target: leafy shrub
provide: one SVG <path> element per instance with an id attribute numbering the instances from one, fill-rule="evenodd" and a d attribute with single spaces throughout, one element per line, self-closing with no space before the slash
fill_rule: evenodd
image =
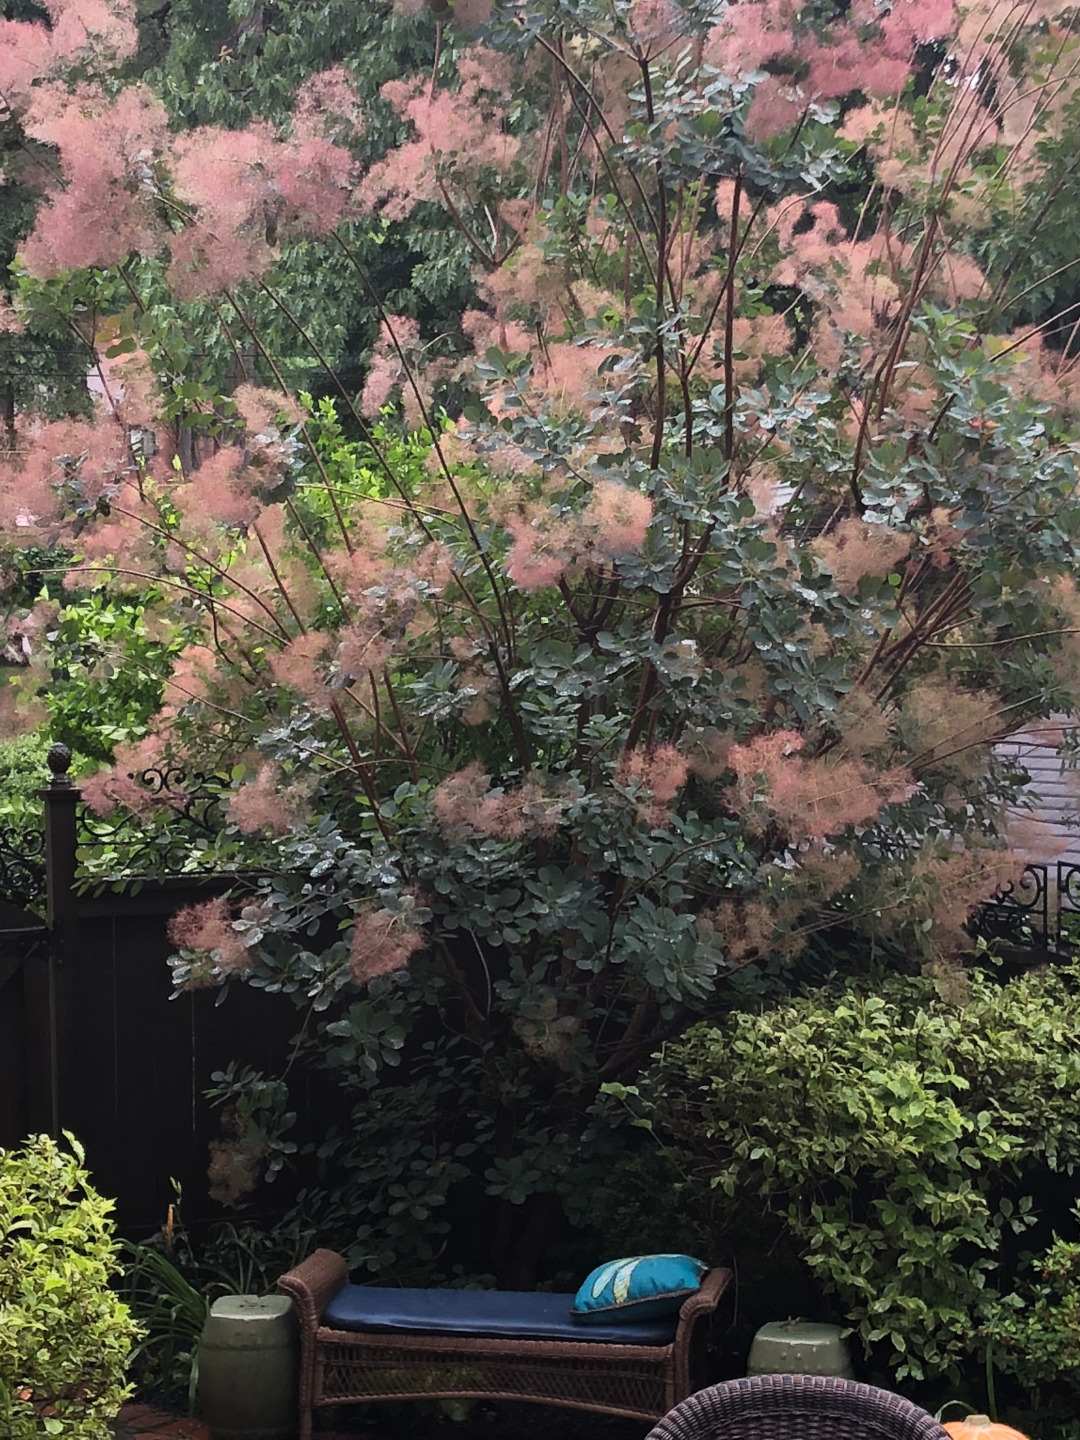
<path id="1" fill-rule="evenodd" d="M 198 1383 L 199 1350 L 203 1326 L 214 1300 L 226 1294 L 272 1294 L 276 1278 L 304 1258 L 317 1243 L 313 1229 L 281 1222 L 266 1231 L 254 1225 L 223 1222 L 215 1225 L 197 1246 L 180 1218 L 181 1191 L 176 1185 L 176 1203 L 169 1206 L 167 1221 L 160 1231 L 144 1243 L 121 1242 L 125 1259 L 121 1290 L 142 1330 L 142 1339 L 131 1355 L 131 1368 L 139 1393 L 150 1393 L 168 1405 L 193 1407 Z"/>
<path id="2" fill-rule="evenodd" d="M 36 794 L 48 777 L 45 759 L 49 744 L 49 739 L 37 731 L 0 741 L 0 824 L 24 825 L 31 821 L 41 828 L 41 804 Z"/>
<path id="3" fill-rule="evenodd" d="M 43 1436 L 63 1436 L 65 1440 L 109 1440 L 111 1420 L 128 1393 L 124 1378 L 129 1352 L 139 1332 L 126 1307 L 110 1290 L 109 1281 L 119 1270 L 109 1202 L 90 1186 L 81 1147 L 70 1135 L 71 1155 L 46 1136 L 37 1136 L 16 1152 L 0 1152 L 0 1430 L 7 1440 L 37 1440 Z"/>
<path id="4" fill-rule="evenodd" d="M 757 1247 L 794 1239 L 806 1265 L 838 1302 L 867 1349 L 889 1341 L 897 1376 L 956 1375 L 973 1346 L 1016 1308 L 1012 1291 L 1020 1259 L 1015 1238 L 1037 1222 L 1034 1200 L 1051 1171 L 1065 1178 L 1080 1161 L 1080 1128 L 1074 1099 L 1080 1076 L 1080 966 L 998 982 L 976 975 L 968 1004 L 947 1003 L 927 978 L 888 977 L 873 988 L 865 981 L 838 983 L 757 1013 L 732 1013 L 717 1024 L 699 1024 L 661 1057 L 637 1087 L 607 1085 L 668 1146 L 668 1159 L 682 1169 L 680 1208 L 695 1213 L 700 1230 L 742 1229 L 757 1236 Z"/>
<path id="5" fill-rule="evenodd" d="M 1033 1275 L 1012 1298 L 1012 1306 L 1003 1308 L 988 1327 L 987 1338 L 992 1344 L 992 1358 L 997 1369 L 1018 1378 L 1039 1399 L 1048 1394 L 1071 1399 L 1074 1405 L 1080 1397 L 1080 1243 L 1056 1236 L 1048 1248 L 1032 1262 Z M 1080 1219 L 1080 1209 L 1073 1209 L 1073 1219 Z"/>

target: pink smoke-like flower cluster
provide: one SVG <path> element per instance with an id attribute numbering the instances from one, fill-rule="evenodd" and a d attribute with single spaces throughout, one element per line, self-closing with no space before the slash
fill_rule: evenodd
<path id="1" fill-rule="evenodd" d="M 254 957 L 234 926 L 229 902 L 221 896 L 200 904 L 183 908 L 169 920 L 168 934 L 172 943 L 183 949 L 212 955 L 217 969 L 227 975 L 246 973 L 254 967 Z"/>
<path id="2" fill-rule="evenodd" d="M 380 209 L 390 220 L 404 219 L 419 202 L 439 200 L 446 170 L 453 168 L 459 178 L 467 178 L 486 168 L 508 171 L 520 151 L 520 141 L 503 131 L 496 102 L 507 95 L 510 71 L 506 58 L 481 46 L 462 53 L 458 60 L 460 91 L 433 90 L 427 78 L 384 84 L 381 94 L 414 128 L 416 139 L 394 149 L 371 169 L 360 187 L 361 202 L 370 209 Z"/>
<path id="3" fill-rule="evenodd" d="M 100 65 L 111 65 L 135 55 L 138 43 L 135 7 L 131 0 L 47 0 L 51 27 L 28 21 L 0 20 L 0 97 L 7 108 L 19 115 L 31 101 L 41 83 L 70 70 L 77 61 L 89 73 Z"/>
<path id="4" fill-rule="evenodd" d="M 276 835 L 283 835 L 307 818 L 312 786 L 308 783 L 286 783 L 279 766 L 270 762 L 260 766 L 254 780 L 243 785 L 233 795 L 228 806 L 228 816 L 243 831 L 250 834 L 266 828 Z"/>
<path id="5" fill-rule="evenodd" d="M 672 743 L 664 742 L 657 745 L 625 751 L 615 775 L 616 783 L 626 786 L 636 786 L 647 792 L 651 798 L 637 800 L 637 817 L 650 828 L 666 829 L 671 823 L 671 805 L 679 790 L 685 785 L 690 770 L 687 760 Z"/>
<path id="6" fill-rule="evenodd" d="M 479 762 L 472 762 L 463 769 L 449 776 L 437 787 L 432 799 L 432 809 L 440 824 L 449 831 L 469 829 L 505 840 L 517 839 L 524 835 L 549 836 L 557 832 L 567 800 L 566 795 L 554 793 L 538 774 L 527 775 L 522 785 L 504 790 L 492 787 L 491 779 Z"/>
<path id="7" fill-rule="evenodd" d="M 763 810 L 777 819 L 794 840 L 820 840 L 840 833 L 847 828 L 875 820 L 883 806 L 909 799 L 914 789 L 911 773 L 901 766 L 883 770 L 860 760 L 827 757 L 802 757 L 803 737 L 794 731 L 779 730 L 730 748 L 726 761 L 738 778 L 730 793 L 730 803 L 752 823 L 754 815 Z"/>
<path id="8" fill-rule="evenodd" d="M 96 814 L 107 815 L 119 807 L 136 814 L 144 816 L 170 802 L 153 791 L 141 778 L 144 773 L 160 766 L 162 758 L 161 743 L 157 737 L 151 736 L 134 743 L 122 744 L 116 748 L 114 765 L 101 769 L 95 774 L 80 781 L 81 798 Z"/>
<path id="9" fill-rule="evenodd" d="M 131 250 L 155 252 L 162 241 L 154 207 L 160 191 L 156 170 L 168 148 L 168 120 L 162 103 L 144 86 L 127 87 L 112 98 L 87 85 L 72 93 L 59 84 L 37 90 L 23 123 L 29 135 L 57 148 L 65 185 L 50 195 L 21 254 L 33 274 L 46 277 L 69 268 L 113 265 L 125 260 Z"/>
<path id="10" fill-rule="evenodd" d="M 824 36 L 804 21 L 799 0 L 746 0 L 727 7 L 723 20 L 709 32 L 706 42 L 706 59 L 728 74 L 744 74 L 782 61 L 787 74 L 799 73 L 798 82 L 774 72 L 758 84 L 747 120 L 748 133 L 762 141 L 792 126 L 812 103 L 844 97 L 856 90 L 873 97 L 897 95 L 909 76 L 917 45 L 948 36 L 956 22 L 954 0 L 897 0 L 886 10 L 871 0 L 853 0 L 848 16 L 834 22 Z"/>
<path id="11" fill-rule="evenodd" d="M 170 280 L 179 299 L 192 299 L 261 277 L 274 261 L 278 239 L 327 234 L 340 222 L 351 203 L 355 164 L 342 140 L 359 132 L 358 102 L 346 72 L 338 68 L 310 78 L 298 93 L 291 134 L 278 134 L 262 120 L 234 132 L 208 127 L 173 135 L 162 103 L 145 86 L 127 86 L 115 94 L 89 81 L 73 89 L 57 81 L 32 86 L 53 55 L 54 41 L 39 41 L 36 27 L 21 27 L 14 36 L 31 79 L 21 78 L 0 58 L 0 92 L 6 77 L 13 92 L 27 89 L 24 127 L 32 137 L 57 148 L 64 183 L 47 196 L 22 256 L 31 273 L 46 278 L 68 268 L 117 265 L 133 250 L 148 254 L 170 249 Z M 171 189 L 191 210 L 179 231 L 162 219 L 162 202 Z M 64 13 L 86 15 L 99 0 L 73 0 Z"/>
<path id="12" fill-rule="evenodd" d="M 361 986 L 378 977 L 406 969 L 411 956 L 425 946 L 424 936 L 410 922 L 408 916 L 369 904 L 357 910 L 350 945 L 350 969 L 355 981 Z"/>
<path id="13" fill-rule="evenodd" d="M 650 498 L 613 480 L 598 480 L 587 503 L 577 515 L 561 515 L 549 506 L 531 505 L 524 514 L 510 515 L 505 522 L 513 540 L 506 562 L 507 575 L 522 590 L 531 591 L 556 585 L 573 565 L 595 570 L 642 549 L 653 513 Z"/>

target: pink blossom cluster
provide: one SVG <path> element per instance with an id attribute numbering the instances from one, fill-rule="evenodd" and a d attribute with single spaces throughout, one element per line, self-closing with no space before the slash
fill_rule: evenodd
<path id="1" fill-rule="evenodd" d="M 527 775 L 522 785 L 505 789 L 493 787 L 491 779 L 479 762 L 473 762 L 440 782 L 432 798 L 432 809 L 440 824 L 449 831 L 465 829 L 507 840 L 517 839 L 525 835 L 550 836 L 558 829 L 568 796 L 553 791 L 539 774 Z"/>
<path id="2" fill-rule="evenodd" d="M 361 398 L 361 412 L 373 420 L 387 403 L 394 388 L 402 379 L 415 356 L 419 341 L 419 324 L 410 317 L 394 315 L 383 318 L 369 365 L 368 372 Z"/>
<path id="3" fill-rule="evenodd" d="M 763 812 L 779 821 L 793 840 L 818 840 L 838 834 L 850 826 L 872 822 L 884 806 L 909 799 L 915 787 L 910 772 L 903 767 L 880 768 L 858 759 L 802 756 L 804 738 L 796 731 L 778 730 L 730 747 L 726 762 L 738 777 L 729 794 L 730 804 L 753 825 Z"/>
<path id="4" fill-rule="evenodd" d="M 88 77 L 76 85 L 57 77 L 76 58 L 123 59 L 136 49 L 134 7 L 126 0 L 52 0 L 53 29 L 27 22 L 0 21 L 0 98 L 20 117 L 27 135 L 55 149 L 60 177 L 49 188 L 21 257 L 32 274 L 45 278 L 71 268 L 118 265 L 132 252 L 171 254 L 170 279 L 179 298 L 193 298 L 261 277 L 273 262 L 279 238 L 326 234 L 338 224 L 352 203 L 355 163 L 346 143 L 360 131 L 359 105 L 348 74 L 339 66 L 308 79 L 298 93 L 290 132 L 277 132 L 261 120 L 235 132 L 208 127 L 174 135 L 160 100 L 140 83 L 116 88 Z"/>
<path id="5" fill-rule="evenodd" d="M 537 503 L 526 506 L 523 513 L 510 514 L 505 522 L 513 540 L 506 562 L 507 575 L 520 589 L 530 591 L 556 585 L 573 565 L 595 570 L 641 550 L 654 512 L 649 497 L 614 480 L 603 479 L 596 481 L 586 505 L 576 514 L 563 514 L 557 509 Z"/>
<path id="6" fill-rule="evenodd" d="M 206 953 L 212 956 L 217 970 L 223 975 L 242 974 L 254 968 L 254 958 L 252 952 L 245 944 L 241 933 L 235 928 L 231 906 L 222 896 L 208 901 L 181 909 L 169 921 L 168 934 L 171 941 L 180 948 L 198 953 Z"/>
<path id="7" fill-rule="evenodd" d="M 625 786 L 632 786 L 647 793 L 636 801 L 637 818 L 649 828 L 664 829 L 671 825 L 671 806 L 679 790 L 685 785 L 689 772 L 688 761 L 675 746 L 667 741 L 649 746 L 636 748 L 624 752 L 615 775 L 616 783 Z"/>
<path id="8" fill-rule="evenodd" d="M 158 767 L 162 761 L 161 741 L 154 735 L 135 742 L 123 743 L 116 748 L 114 764 L 80 781 L 82 799 L 96 814 L 107 815 L 119 807 L 137 814 L 146 815 L 165 803 L 141 778 L 144 773 Z"/>
<path id="9" fill-rule="evenodd" d="M 249 780 L 234 792 L 228 806 L 228 817 L 248 834 L 265 829 L 276 835 L 283 835 L 307 817 L 312 785 L 306 782 L 287 782 L 279 766 L 273 763 L 265 763 L 259 767 L 253 780 Z"/>
<path id="10" fill-rule="evenodd" d="M 34 88 L 72 68 L 78 61 L 88 72 L 101 64 L 110 65 L 133 56 L 139 44 L 134 0 L 45 0 L 50 22 L 48 27 L 32 21 L 0 20 L 0 102 L 9 111 L 20 115 L 36 93 Z"/>
<path id="11" fill-rule="evenodd" d="M 359 190 L 361 201 L 367 207 L 379 210 L 390 219 L 403 219 L 422 201 L 439 201 L 448 182 L 457 186 L 487 167 L 506 173 L 519 155 L 521 142 L 504 130 L 498 103 L 509 93 L 510 73 L 508 58 L 479 45 L 461 53 L 457 64 L 461 87 L 455 92 L 433 87 L 427 77 L 386 83 L 381 93 L 404 119 L 411 121 L 416 138 L 397 147 L 370 169 Z"/>
<path id="12" fill-rule="evenodd" d="M 355 981 L 361 986 L 378 977 L 406 969 L 411 956 L 425 946 L 424 936 L 414 925 L 407 914 L 393 912 L 370 903 L 359 907 L 356 913 L 350 943 L 350 970 Z"/>
<path id="13" fill-rule="evenodd" d="M 800 0 L 744 0 L 727 8 L 723 20 L 709 32 L 706 43 L 706 59 L 728 74 L 745 74 L 771 65 L 777 68 L 758 84 L 747 121 L 748 132 L 760 141 L 791 127 L 812 103 L 841 98 L 857 90 L 869 96 L 893 96 L 901 90 L 909 75 L 917 46 L 950 34 L 956 22 L 954 0 L 898 0 L 886 9 L 874 0 L 853 0 L 847 15 L 822 35 L 803 20 Z M 798 81 L 787 78 L 798 73 Z"/>

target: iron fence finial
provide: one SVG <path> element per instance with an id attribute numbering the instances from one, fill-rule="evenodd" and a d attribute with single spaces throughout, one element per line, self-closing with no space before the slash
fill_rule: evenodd
<path id="1" fill-rule="evenodd" d="M 55 743 L 49 747 L 46 757 L 46 762 L 51 773 L 49 784 L 49 789 L 60 789 L 72 787 L 72 782 L 68 773 L 72 760 L 72 755 L 69 747 L 61 743 Z"/>

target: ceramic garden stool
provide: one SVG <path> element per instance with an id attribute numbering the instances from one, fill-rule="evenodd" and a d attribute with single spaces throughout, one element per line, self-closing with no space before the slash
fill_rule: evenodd
<path id="1" fill-rule="evenodd" d="M 291 1440 L 296 1430 L 298 1342 L 294 1303 L 285 1296 L 232 1295 L 220 1298 L 213 1305 L 203 1329 L 199 1355 L 199 1395 L 212 1440 Z"/>
<path id="2" fill-rule="evenodd" d="M 781 1373 L 837 1377 L 850 1380 L 854 1378 L 849 1351 L 839 1326 L 796 1319 L 768 1323 L 755 1334 L 749 1354 L 747 1370 L 750 1376 Z"/>

